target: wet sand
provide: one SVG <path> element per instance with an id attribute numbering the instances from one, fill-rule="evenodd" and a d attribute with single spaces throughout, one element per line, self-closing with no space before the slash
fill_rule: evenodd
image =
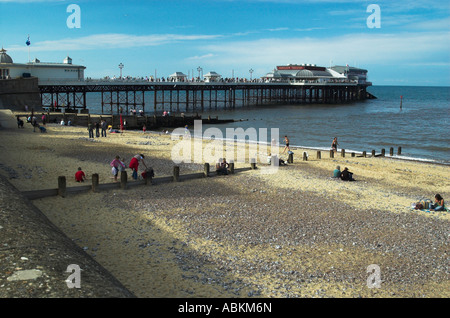
<path id="1" fill-rule="evenodd" d="M 320 160 L 315 159 L 315 151 L 295 149 L 294 164 L 279 167 L 276 173 L 264 173 L 265 162 L 258 163 L 259 169 L 244 171 L 231 175 L 149 186 L 138 186 L 128 190 L 113 190 L 40 199 L 32 202 L 56 225 L 138 297 L 446 297 L 450 297 L 449 264 L 449 213 L 410 210 L 410 203 L 439 193 L 447 200 L 450 196 L 450 167 L 446 166 L 384 158 L 342 158 L 338 153 L 333 160 L 324 152 Z M 35 132 L 27 123 L 24 129 L 2 129 L 0 143 L 3 154 L 0 170 L 20 191 L 56 188 L 58 176 L 67 176 L 67 187 L 78 186 L 73 177 L 79 166 L 88 176 L 87 185 L 93 172 L 100 174 L 100 183 L 113 182 L 109 163 L 118 154 L 128 162 L 137 153 L 145 153 L 147 165 L 154 167 L 156 177 L 171 175 L 174 164 L 171 159 L 172 149 L 178 142 L 165 135 L 129 131 L 89 140 L 86 128 L 47 125 L 48 133 Z M 330 178 L 335 165 L 350 168 L 357 182 L 345 182 Z M 382 282 L 380 288 L 369 288 L 367 267 L 373 264 L 379 265 Z M 203 165 L 182 163 L 180 167 L 181 174 L 203 171 Z M 203 158 L 212 165 L 216 160 L 214 154 Z M 309 152 L 309 161 L 302 161 L 303 150 Z M 236 163 L 236 167 L 248 167 L 249 163 Z"/>

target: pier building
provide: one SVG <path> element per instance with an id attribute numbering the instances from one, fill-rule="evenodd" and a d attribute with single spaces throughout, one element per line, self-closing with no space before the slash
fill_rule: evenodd
<path id="1" fill-rule="evenodd" d="M 37 77 L 39 82 L 64 80 L 67 81 L 84 81 L 84 74 L 85 66 L 72 64 L 72 59 L 68 56 L 64 59 L 62 63 L 42 62 L 36 58 L 32 61 L 27 63 L 14 63 L 13 59 L 8 55 L 3 47 L 0 51 L 0 79 L 11 79 L 22 78 Z"/>

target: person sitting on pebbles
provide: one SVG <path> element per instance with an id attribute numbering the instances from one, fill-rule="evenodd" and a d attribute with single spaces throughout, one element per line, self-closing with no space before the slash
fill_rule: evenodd
<path id="1" fill-rule="evenodd" d="M 342 172 L 341 172 L 340 176 L 341 180 L 348 181 L 356 181 L 353 178 L 353 173 L 349 171 L 347 167 L 346 166 Z"/>
<path id="2" fill-rule="evenodd" d="M 339 178 L 341 174 L 340 167 L 338 164 L 333 172 L 333 174 L 332 178 Z"/>
<path id="3" fill-rule="evenodd" d="M 435 203 L 433 204 L 431 204 L 430 211 L 444 211 L 446 210 L 444 202 L 444 200 L 440 194 L 436 194 L 435 197 Z"/>

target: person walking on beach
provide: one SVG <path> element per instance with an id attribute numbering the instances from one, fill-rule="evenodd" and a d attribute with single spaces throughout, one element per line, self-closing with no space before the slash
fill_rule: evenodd
<path id="1" fill-rule="evenodd" d="M 101 136 L 103 137 L 107 137 L 107 122 L 104 120 L 102 120 L 101 123 Z"/>
<path id="2" fill-rule="evenodd" d="M 144 165 L 147 170 L 148 168 L 144 161 L 145 156 L 142 154 L 138 154 L 131 159 L 129 166 L 130 169 L 132 169 L 132 178 L 135 180 L 137 180 L 138 176 L 138 168 L 141 161 L 143 165 Z"/>
<path id="3" fill-rule="evenodd" d="M 32 116 L 32 122 L 31 122 L 33 127 L 33 131 L 34 133 L 37 126 L 37 121 L 35 116 Z"/>
<path id="4" fill-rule="evenodd" d="M 96 132 L 96 136 L 97 138 L 100 137 L 100 126 L 99 122 L 95 122 L 95 126 L 94 124 Z"/>
<path id="5" fill-rule="evenodd" d="M 285 147 L 282 153 L 283 154 L 284 154 L 286 150 L 290 151 L 289 142 L 289 140 L 287 136 L 284 137 L 285 143 Z"/>
<path id="6" fill-rule="evenodd" d="M 337 148 L 338 144 L 337 137 L 334 137 L 333 141 L 332 142 L 331 147 L 335 154 L 337 152 Z"/>
<path id="7" fill-rule="evenodd" d="M 112 171 L 114 178 L 114 182 L 117 182 L 117 179 L 119 171 L 125 171 L 126 167 L 122 160 L 121 162 L 119 155 L 118 157 L 117 155 L 114 160 L 110 163 L 111 168 L 112 166 Z"/>
<path id="8" fill-rule="evenodd" d="M 89 138 L 94 138 L 93 128 L 93 124 L 92 126 L 91 122 L 88 122 L 88 129 L 87 127 L 89 134 Z"/>

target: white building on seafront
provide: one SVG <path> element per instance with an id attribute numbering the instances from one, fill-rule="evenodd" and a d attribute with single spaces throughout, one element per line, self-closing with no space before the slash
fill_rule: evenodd
<path id="1" fill-rule="evenodd" d="M 39 82 L 64 81 L 84 81 L 84 74 L 85 66 L 72 64 L 72 59 L 68 56 L 64 59 L 63 63 L 42 62 L 35 58 L 32 62 L 24 63 L 14 63 L 11 57 L 5 52 L 7 52 L 3 47 L 0 51 L 0 79 L 11 79 L 33 77 L 37 77 Z"/>
<path id="2" fill-rule="evenodd" d="M 262 77 L 262 80 L 266 82 L 279 82 L 302 83 L 347 83 L 368 84 L 371 82 L 367 82 L 367 70 L 348 66 L 333 66 L 329 68 L 312 64 L 289 64 L 287 65 L 277 66 L 276 69 Z"/>

